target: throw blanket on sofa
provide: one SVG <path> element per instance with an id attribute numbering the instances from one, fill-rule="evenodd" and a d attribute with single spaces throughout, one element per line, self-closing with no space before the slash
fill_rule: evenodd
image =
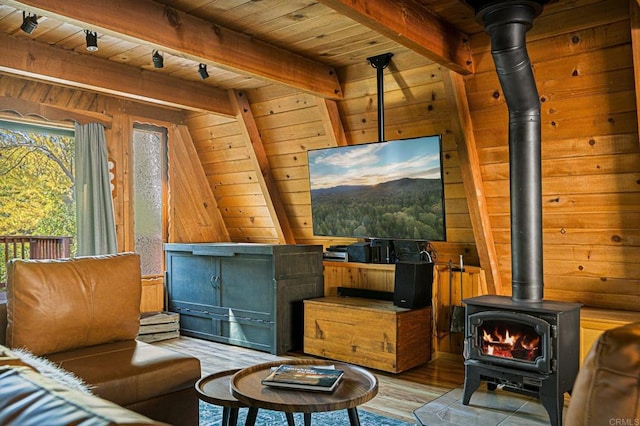
<path id="1" fill-rule="evenodd" d="M 72 389 L 75 389 L 83 392 L 87 394 L 92 394 L 90 386 L 74 374 L 61 368 L 61 367 L 45 358 L 39 357 L 32 354 L 28 351 L 24 349 L 13 349 L 11 352 L 19 358 L 26 364 L 36 369 L 39 373 L 56 381 Z"/>

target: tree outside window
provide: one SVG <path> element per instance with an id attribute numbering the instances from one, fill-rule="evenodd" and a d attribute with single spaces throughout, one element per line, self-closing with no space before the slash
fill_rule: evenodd
<path id="1" fill-rule="evenodd" d="M 76 232 L 73 161 L 74 151 L 74 131 L 65 129 L 57 129 L 0 121 L 0 235 L 25 236 L 75 236 Z M 0 259 L 6 259 L 5 247 L 0 245 Z M 3 264 L 0 273 L 5 274 Z M 0 282 L 4 282 L 4 276 L 0 276 Z M 72 243 L 71 254 L 75 253 Z"/>

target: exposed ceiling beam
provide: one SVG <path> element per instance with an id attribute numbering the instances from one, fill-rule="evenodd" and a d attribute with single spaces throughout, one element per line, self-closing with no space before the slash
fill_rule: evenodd
<path id="1" fill-rule="evenodd" d="M 463 77 L 453 72 L 443 72 L 443 81 L 445 89 L 445 94 L 450 106 L 452 128 L 456 139 L 458 155 L 460 159 L 460 167 L 477 249 L 482 269 L 485 273 L 488 290 L 491 294 L 503 294 L 498 260 L 490 221 L 483 180 L 481 174 L 480 165 L 470 112 L 467 100 L 466 90 Z"/>
<path id="2" fill-rule="evenodd" d="M 327 99 L 317 98 L 317 104 L 322 120 L 325 131 L 325 133 L 329 139 L 331 139 L 335 146 L 345 146 L 349 145 L 340 116 L 337 104 L 335 101 Z"/>
<path id="3" fill-rule="evenodd" d="M 410 49 L 460 74 L 468 75 L 474 73 L 474 67 L 467 35 L 459 31 L 434 15 L 426 8 L 414 0 L 392 0 L 378 1 L 356 0 L 318 0 L 319 2 L 360 23 Z"/>
<path id="4" fill-rule="evenodd" d="M 91 90 L 143 101 L 185 109 L 206 111 L 227 116 L 235 116 L 226 91 L 201 84 L 186 81 L 95 57 L 57 48 L 31 40 L 20 40 L 8 35 L 0 34 L 0 71 L 27 77 Z"/>
<path id="5" fill-rule="evenodd" d="M 115 0 L 88 1 L 84 0 L 24 0 L 20 1 L 6 0 L 5 3 L 20 9 L 27 9 L 59 20 L 138 43 L 151 45 L 162 51 L 204 63 L 209 63 L 233 71 L 293 87 L 325 98 L 342 99 L 342 92 L 335 70 L 331 67 L 266 43 L 246 35 L 219 26 L 212 23 L 150 0 L 121 1 Z"/>

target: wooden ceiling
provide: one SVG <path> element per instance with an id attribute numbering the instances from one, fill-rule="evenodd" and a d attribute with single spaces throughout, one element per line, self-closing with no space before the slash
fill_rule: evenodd
<path id="1" fill-rule="evenodd" d="M 226 89 L 256 89 L 275 82 L 329 99 L 341 99 L 342 93 L 336 69 L 364 62 L 371 56 L 411 49 L 461 74 L 471 74 L 473 70 L 468 40 L 471 34 L 481 32 L 482 28 L 473 20 L 473 9 L 461 0 L 387 0 L 383 1 L 313 0 L 105 0 L 94 2 L 79 0 L 0 0 L 0 71 L 177 107 L 231 115 Z M 31 35 L 20 30 L 24 12 L 38 16 L 38 26 Z M 85 47 L 85 29 L 97 32 L 99 51 L 89 53 Z M 152 54 L 156 49 L 164 56 L 164 68 L 153 68 Z M 210 77 L 202 81 L 197 72 L 199 63 L 206 64 Z"/>

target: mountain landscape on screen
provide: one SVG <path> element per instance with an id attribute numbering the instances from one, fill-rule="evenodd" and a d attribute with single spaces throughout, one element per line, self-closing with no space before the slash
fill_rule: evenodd
<path id="1" fill-rule="evenodd" d="M 341 147 L 309 151 L 309 168 L 313 229 L 314 235 L 324 236 L 420 240 L 425 241 L 445 241 L 445 224 L 444 197 L 439 136 Z"/>
<path id="2" fill-rule="evenodd" d="M 312 215 L 314 219 L 314 234 L 329 236 L 349 236 L 363 238 L 374 236 L 378 238 L 392 238 L 418 240 L 442 240 L 444 236 L 444 225 L 442 199 L 442 182 L 438 179 L 413 179 L 406 178 L 371 186 L 341 186 L 312 191 Z"/>

